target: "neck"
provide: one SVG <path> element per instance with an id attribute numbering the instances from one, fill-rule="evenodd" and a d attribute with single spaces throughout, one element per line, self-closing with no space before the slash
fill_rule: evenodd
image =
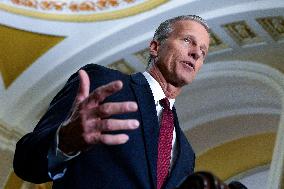
<path id="1" fill-rule="evenodd" d="M 160 84 L 160 85 L 167 98 L 174 99 L 181 93 L 181 87 L 176 87 L 170 83 L 166 81 L 165 77 L 163 76 L 158 67 L 154 64 L 146 71 Z"/>

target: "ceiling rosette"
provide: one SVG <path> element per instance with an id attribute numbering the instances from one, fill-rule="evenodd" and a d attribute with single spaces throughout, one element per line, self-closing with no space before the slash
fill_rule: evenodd
<path id="1" fill-rule="evenodd" d="M 82 22 L 102 20 L 107 20 L 120 18 L 133 15 L 144 12 L 148 10 L 152 9 L 168 1 L 169 0 L 71 0 L 73 1 L 67 0 L 2 0 L 0 3 L 0 9 L 10 12 L 23 15 L 28 16 L 44 19 L 53 20 L 69 21 Z"/>

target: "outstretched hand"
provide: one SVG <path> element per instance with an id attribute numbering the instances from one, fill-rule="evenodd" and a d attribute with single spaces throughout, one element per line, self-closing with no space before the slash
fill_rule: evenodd
<path id="1" fill-rule="evenodd" d="M 108 131 L 125 130 L 137 129 L 140 123 L 134 119 L 128 119 L 124 120 L 118 119 L 111 119 L 110 116 L 116 114 L 120 114 L 137 111 L 138 107 L 136 102 L 126 101 L 128 102 L 114 102 L 102 103 L 104 99 L 122 89 L 123 85 L 122 81 L 114 81 L 100 87 L 99 87 L 91 93 L 89 93 L 90 87 L 90 80 L 86 71 L 80 69 L 79 74 L 80 82 L 78 91 L 71 110 L 71 116 L 63 123 L 63 127 L 61 127 L 59 134 L 59 149 L 68 154 L 75 152 L 86 150 L 91 146 L 95 144 L 101 143 L 109 145 L 125 144 L 129 139 L 128 135 L 124 134 L 109 134 L 103 133 Z"/>

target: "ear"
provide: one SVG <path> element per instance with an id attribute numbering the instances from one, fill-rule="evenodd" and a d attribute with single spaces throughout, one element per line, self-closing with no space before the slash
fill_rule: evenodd
<path id="1" fill-rule="evenodd" d="M 154 40 L 153 39 L 150 43 L 149 50 L 150 48 L 150 55 L 151 55 L 155 57 L 157 57 L 158 53 L 158 51 L 160 44 L 158 41 Z"/>

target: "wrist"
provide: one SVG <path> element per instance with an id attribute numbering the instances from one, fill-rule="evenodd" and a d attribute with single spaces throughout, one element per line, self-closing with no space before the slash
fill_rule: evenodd
<path id="1" fill-rule="evenodd" d="M 58 138 L 59 136 L 58 145 L 58 149 L 67 155 L 71 155 L 69 156 L 76 155 L 78 153 L 79 149 L 76 148 L 74 141 L 74 137 L 71 135 L 69 121 L 62 123 L 62 125 L 59 131 Z"/>

